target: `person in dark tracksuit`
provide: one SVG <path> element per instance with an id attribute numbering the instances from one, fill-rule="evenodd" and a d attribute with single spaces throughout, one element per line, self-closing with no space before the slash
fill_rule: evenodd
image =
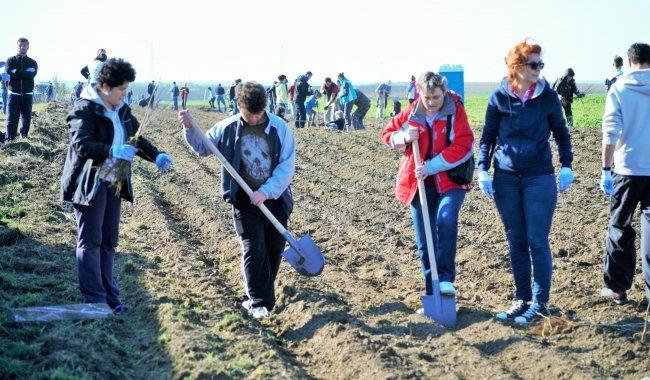
<path id="1" fill-rule="evenodd" d="M 72 203 L 78 227 L 78 239 L 76 251 L 76 260 L 80 290 L 85 303 L 106 303 L 116 314 L 127 311 L 120 298 L 119 289 L 113 277 L 113 265 L 118 241 L 121 206 L 121 199 L 133 202 L 132 188 L 128 172 L 122 183 L 119 195 L 113 183 L 117 181 L 115 167 L 122 160 L 133 162 L 136 155 L 150 162 L 155 162 L 160 171 L 166 171 L 170 167 L 172 160 L 166 153 L 160 152 L 143 137 L 138 138 L 137 147 L 126 143 L 129 138 L 135 135 L 140 125 L 132 114 L 129 106 L 123 102 L 129 84 L 135 80 L 135 71 L 129 63 L 121 59 L 110 59 L 103 64 L 96 78 L 98 83 L 88 85 L 74 104 L 72 111 L 67 115 L 68 133 L 70 142 L 61 179 L 61 200 Z"/>
<path id="2" fill-rule="evenodd" d="M 207 132 L 207 136 L 253 191 L 250 198 L 226 170 L 222 167 L 222 193 L 224 200 L 232 205 L 233 218 L 236 232 L 242 248 L 242 274 L 246 291 L 242 297 L 243 305 L 253 319 L 267 318 L 275 305 L 275 292 L 274 283 L 278 272 L 285 246 L 285 239 L 262 212 L 258 206 L 264 204 L 284 227 L 293 208 L 293 201 L 289 185 L 293 177 L 295 168 L 295 139 L 286 122 L 277 116 L 265 111 L 267 99 L 265 88 L 256 82 L 247 82 L 237 88 L 237 106 L 241 112 L 218 123 Z M 181 111 L 178 118 L 184 126 L 184 136 L 190 147 L 201 157 L 213 154 L 191 126 L 192 117 L 188 111 Z"/>
<path id="3" fill-rule="evenodd" d="M 562 104 L 566 118 L 568 126 L 573 126 L 572 108 L 573 96 L 575 93 L 578 98 L 582 98 L 585 94 L 580 92 L 578 89 L 574 78 L 575 74 L 571 67 L 565 70 L 563 77 L 557 79 L 552 88 L 557 92 Z"/>
<path id="4" fill-rule="evenodd" d="M 17 42 L 18 54 L 8 58 L 5 67 L 5 71 L 9 76 L 7 103 L 6 109 L 7 115 L 7 129 L 6 134 L 2 142 L 5 140 L 11 141 L 17 137 L 19 120 L 23 122 L 20 131 L 20 135 L 24 138 L 28 137 L 31 122 L 33 95 L 34 83 L 34 79 L 38 71 L 38 66 L 35 60 L 27 56 L 27 52 L 29 49 L 29 41 L 25 38 L 19 38 Z"/>
<path id="5" fill-rule="evenodd" d="M 309 86 L 308 81 L 312 76 L 312 71 L 307 71 L 305 75 L 301 75 L 296 79 L 295 88 L 294 100 L 296 104 L 295 124 L 296 128 L 303 128 L 307 119 L 305 104 L 307 97 L 312 93 Z"/>
<path id="6" fill-rule="evenodd" d="M 354 101 L 354 105 L 356 106 L 356 110 L 352 113 L 351 117 L 352 121 L 352 125 L 355 130 L 362 130 L 366 128 L 363 124 L 363 119 L 369 110 L 371 106 L 371 102 L 369 98 L 359 90 L 355 89 L 357 97 Z"/>

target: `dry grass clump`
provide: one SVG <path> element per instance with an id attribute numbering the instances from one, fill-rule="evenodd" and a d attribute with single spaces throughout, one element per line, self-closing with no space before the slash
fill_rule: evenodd
<path id="1" fill-rule="evenodd" d="M 548 317 L 544 317 L 540 323 L 533 326 L 527 331 L 530 333 L 535 335 L 544 336 L 542 337 L 560 334 L 565 332 L 569 332 L 578 327 L 584 326 L 584 324 L 576 322 L 570 321 L 564 314 L 560 317 L 556 317 L 552 316 Z"/>

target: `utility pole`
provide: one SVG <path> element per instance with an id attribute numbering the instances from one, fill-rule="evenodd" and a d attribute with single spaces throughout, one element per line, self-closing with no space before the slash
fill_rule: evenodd
<path id="1" fill-rule="evenodd" d="M 284 73 L 283 64 L 283 44 L 281 44 L 280 59 L 280 73 L 282 74 Z"/>
<path id="2" fill-rule="evenodd" d="M 155 76 L 154 65 L 154 44 L 152 40 L 151 42 L 151 54 L 150 73 L 150 78 L 152 81 Z"/>

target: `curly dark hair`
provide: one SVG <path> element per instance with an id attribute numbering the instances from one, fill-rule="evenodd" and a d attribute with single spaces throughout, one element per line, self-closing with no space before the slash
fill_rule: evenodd
<path id="1" fill-rule="evenodd" d="M 266 91 L 262 85 L 253 81 L 248 81 L 243 84 L 239 84 L 236 88 L 236 98 L 238 107 L 251 113 L 256 114 L 264 110 L 267 104 Z"/>
<path id="2" fill-rule="evenodd" d="M 136 72 L 130 63 L 120 58 L 111 58 L 103 64 L 97 76 L 97 82 L 100 87 L 104 84 L 111 88 L 117 87 L 122 85 L 126 82 L 134 82 L 136 77 Z"/>

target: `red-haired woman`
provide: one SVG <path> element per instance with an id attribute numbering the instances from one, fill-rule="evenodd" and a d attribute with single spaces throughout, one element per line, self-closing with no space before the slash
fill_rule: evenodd
<path id="1" fill-rule="evenodd" d="M 508 67 L 508 76 L 504 78 L 499 89 L 493 92 L 488 102 L 485 125 L 480 142 L 478 184 L 483 193 L 490 199 L 494 200 L 505 228 L 516 289 L 516 299 L 508 310 L 496 315 L 497 319 L 513 319 L 517 322 L 528 323 L 542 315 L 550 315 L 546 305 L 549 299 L 552 271 L 552 258 L 548 238 L 557 201 L 557 191 L 549 137 L 552 133 L 558 149 L 561 166 L 559 174 L 559 192 L 565 192 L 573 180 L 572 164 L 573 156 L 570 136 L 557 95 L 540 73 L 544 66 L 539 45 L 526 39 L 512 48 L 505 60 Z M 491 155 L 494 155 L 494 177 L 492 182 L 488 174 Z M 534 281 L 531 285 L 531 261 Z"/>

